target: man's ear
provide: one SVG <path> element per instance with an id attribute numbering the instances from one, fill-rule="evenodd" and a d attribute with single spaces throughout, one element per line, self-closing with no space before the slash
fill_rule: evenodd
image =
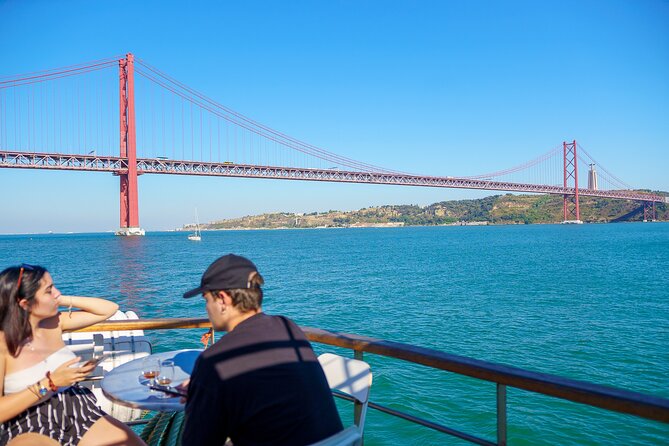
<path id="1" fill-rule="evenodd" d="M 218 291 L 216 295 L 216 299 L 221 301 L 221 302 L 227 306 L 233 305 L 232 304 L 232 300 L 230 296 L 224 291 Z"/>

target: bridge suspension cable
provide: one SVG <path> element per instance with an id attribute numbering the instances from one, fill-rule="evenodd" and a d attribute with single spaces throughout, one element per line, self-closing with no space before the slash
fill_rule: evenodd
<path id="1" fill-rule="evenodd" d="M 259 136 L 289 148 L 325 161 L 354 169 L 368 172 L 401 173 L 397 171 L 391 170 L 345 157 L 304 142 L 275 130 L 241 114 L 213 100 L 164 73 L 141 59 L 137 59 L 138 64 L 152 73 L 138 67 L 137 73 L 195 105 L 223 119 L 249 131 Z"/>
<path id="2" fill-rule="evenodd" d="M 606 182 L 612 186 L 612 189 L 626 189 L 630 190 L 634 188 L 610 172 L 606 169 L 600 164 L 578 143 L 579 153 L 578 158 L 583 162 L 587 164 L 592 163 L 596 165 L 598 170 L 604 173 L 603 176 L 600 172 L 600 177 L 602 177 Z M 581 156 L 580 153 L 584 153 L 587 158 Z"/>
<path id="3" fill-rule="evenodd" d="M 464 178 L 477 179 L 487 179 L 499 177 L 524 170 L 528 169 L 541 163 L 561 153 L 562 147 L 561 145 L 554 148 L 534 159 L 517 166 L 502 170 L 484 174 L 473 176 L 464 177 Z"/>
<path id="4" fill-rule="evenodd" d="M 118 64 L 118 58 L 109 58 L 96 61 L 53 69 L 11 76 L 6 76 L 0 79 L 0 88 L 8 88 L 20 86 L 39 82 L 43 82 L 70 76 L 81 75 L 89 72 L 101 70 Z"/>
<path id="5" fill-rule="evenodd" d="M 535 175 L 540 176 L 539 182 L 543 184 L 560 184 L 562 180 L 561 176 L 555 176 L 562 171 L 560 166 L 563 161 L 563 147 L 561 145 L 554 148 L 534 159 L 510 168 L 484 174 L 464 177 L 472 180 L 483 179 L 491 180 L 504 177 L 509 181 L 518 181 L 521 176 L 528 176 Z M 578 146 L 578 152 L 579 170 L 582 172 L 587 172 L 589 167 L 596 165 L 597 174 L 599 179 L 600 188 L 615 190 L 633 190 L 634 188 L 613 174 L 602 165 L 595 160 L 579 143 Z M 585 189 L 586 183 L 581 183 L 580 187 Z M 549 179 L 551 172 L 555 177 Z M 541 171 L 545 171 L 542 175 Z"/>

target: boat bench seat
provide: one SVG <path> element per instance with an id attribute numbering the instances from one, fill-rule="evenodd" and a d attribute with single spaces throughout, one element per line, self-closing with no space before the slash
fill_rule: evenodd
<path id="1" fill-rule="evenodd" d="M 122 331 L 90 332 L 81 332 L 63 333 L 63 341 L 77 356 L 81 356 L 83 361 L 106 352 L 111 356 L 99 364 L 86 382 L 82 382 L 83 386 L 89 388 L 97 398 L 99 406 L 110 415 L 122 421 L 131 421 L 141 418 L 143 412 L 138 409 L 133 409 L 113 403 L 104 396 L 100 387 L 100 381 L 104 374 L 115 367 L 134 359 L 150 355 L 152 351 L 152 346 L 142 330 L 126 330 Z M 124 312 L 118 311 L 108 320 L 129 320 L 138 319 L 137 313 L 130 311 Z"/>

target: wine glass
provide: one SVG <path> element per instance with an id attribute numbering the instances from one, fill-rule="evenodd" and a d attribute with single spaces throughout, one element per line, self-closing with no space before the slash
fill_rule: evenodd
<path id="1" fill-rule="evenodd" d="M 163 360 L 160 365 L 160 373 L 156 379 L 158 384 L 162 386 L 169 386 L 174 378 L 174 360 Z M 162 393 L 161 398 L 169 398 L 172 396 L 166 393 Z"/>
<path id="2" fill-rule="evenodd" d="M 155 385 L 156 378 L 160 373 L 160 361 L 154 357 L 148 356 L 142 361 L 142 377 L 149 380 L 149 385 Z M 149 393 L 155 393 L 153 390 Z"/>

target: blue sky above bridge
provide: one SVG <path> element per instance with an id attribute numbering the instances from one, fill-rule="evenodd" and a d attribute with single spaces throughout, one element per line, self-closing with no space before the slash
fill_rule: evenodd
<path id="1" fill-rule="evenodd" d="M 436 1 L 432 2 L 344 1 L 322 2 L 200 2 L 188 6 L 183 2 L 0 1 L 0 77 L 75 64 L 130 52 L 182 82 L 233 109 L 286 134 L 346 157 L 391 169 L 428 175 L 465 176 L 500 170 L 524 163 L 573 138 L 614 174 L 634 187 L 669 190 L 669 20 L 668 1 Z M 140 222 L 147 230 L 169 229 L 193 221 L 196 206 L 203 221 L 273 211 L 311 212 L 333 209 L 345 210 L 383 204 L 426 204 L 443 200 L 481 197 L 490 193 L 463 190 L 259 180 L 142 175 L 139 180 Z M 108 174 L 0 169 L 0 184 L 5 196 L 0 233 L 43 231 L 100 231 L 118 228 L 118 179 Z"/>

